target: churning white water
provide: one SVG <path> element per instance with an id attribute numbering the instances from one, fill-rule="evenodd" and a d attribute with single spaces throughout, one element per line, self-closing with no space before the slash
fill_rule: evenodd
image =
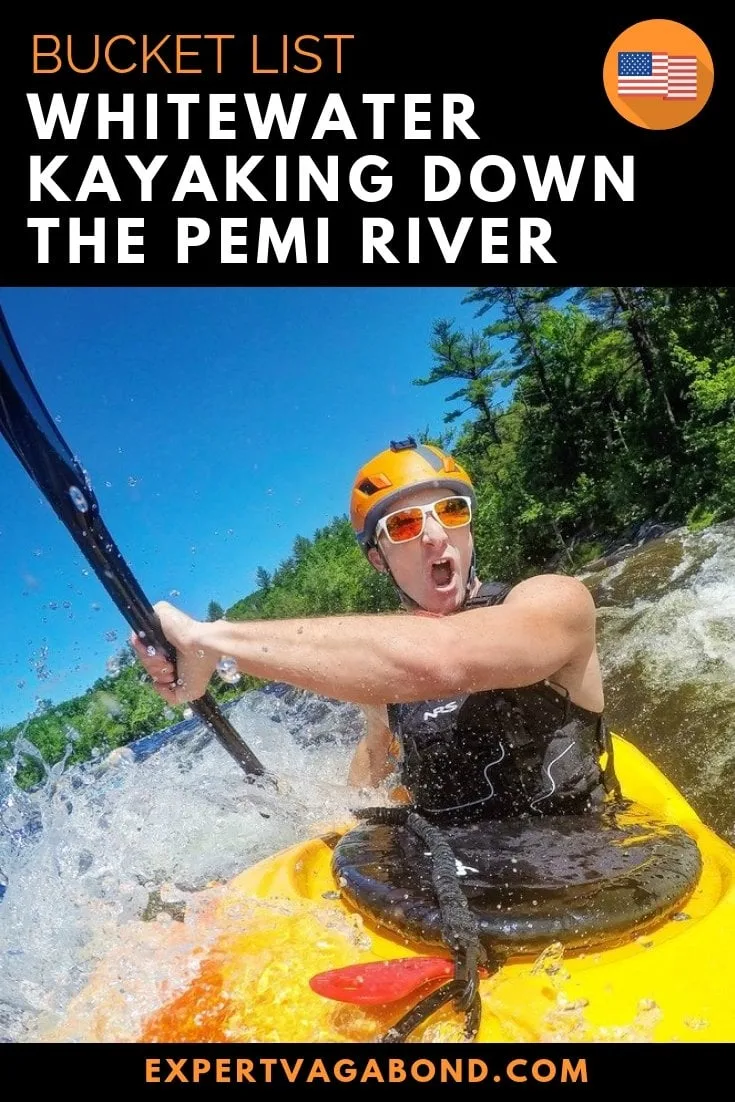
<path id="1" fill-rule="evenodd" d="M 296 693 L 250 693 L 228 711 L 235 728 L 279 782 L 277 786 L 248 783 L 236 762 L 196 720 L 183 725 L 157 747 L 151 738 L 84 767 L 48 769 L 45 784 L 29 794 L 14 786 L 12 767 L 0 776 L 0 892 L 7 886 L 0 904 L 0 1040 L 32 1043 L 63 1019 L 65 1008 L 113 946 L 121 927 L 162 916 L 176 920 L 204 888 L 226 880 L 254 861 L 344 820 L 356 801 L 345 782 L 348 763 L 363 726 L 358 710 Z M 589 571 L 583 576 L 599 603 L 599 636 L 610 724 L 641 747 L 681 789 L 705 821 L 731 842 L 735 836 L 735 522 L 697 533 L 674 532 L 648 544 L 621 561 Z"/>
<path id="2" fill-rule="evenodd" d="M 48 1027 L 85 983 L 93 968 L 114 943 L 116 928 L 166 909 L 171 916 L 201 889 L 230 877 L 261 858 L 347 818 L 356 796 L 345 784 L 348 763 L 361 727 L 355 708 L 318 702 L 319 720 L 304 730 L 304 715 L 316 710 L 309 700 L 295 708 L 267 694 L 256 693 L 242 698 L 228 714 L 232 723 L 277 781 L 277 790 L 269 783 L 249 783 L 239 766 L 198 721 L 190 721 L 181 732 L 145 758 L 126 748 L 99 762 L 49 773 L 45 785 L 29 795 L 17 790 L 6 773 L 0 793 L 0 866 L 8 886 L 0 903 L 0 1038 L 6 1041 L 33 1041 L 38 1022 Z"/>
<path id="3" fill-rule="evenodd" d="M 735 521 L 694 533 L 676 531 L 639 549 L 634 555 L 602 571 L 584 576 L 599 605 L 599 642 L 605 678 L 607 708 L 612 728 L 625 734 L 649 755 L 684 793 L 706 823 L 731 841 L 735 841 L 735 546 Z"/>

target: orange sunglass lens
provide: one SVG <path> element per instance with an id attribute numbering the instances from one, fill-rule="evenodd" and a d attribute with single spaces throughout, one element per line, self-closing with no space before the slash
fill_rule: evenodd
<path id="1" fill-rule="evenodd" d="M 460 498 L 452 498 L 436 503 L 435 510 L 440 520 L 445 527 L 451 527 L 464 525 L 470 520 L 470 508 L 468 503 Z"/>
<path id="2" fill-rule="evenodd" d="M 396 542 L 400 542 L 415 538 L 420 534 L 423 524 L 423 512 L 418 509 L 407 509 L 386 518 L 386 529 L 390 538 Z"/>

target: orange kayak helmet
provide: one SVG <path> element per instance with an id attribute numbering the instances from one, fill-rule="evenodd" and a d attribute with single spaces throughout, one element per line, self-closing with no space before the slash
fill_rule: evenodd
<path id="1" fill-rule="evenodd" d="M 358 540 L 364 551 L 373 545 L 378 520 L 399 505 L 399 499 L 409 490 L 426 487 L 440 489 L 470 497 L 474 510 L 476 499 L 469 475 L 457 461 L 433 445 L 417 444 L 413 436 L 403 441 L 391 441 L 390 447 L 372 458 L 361 467 L 354 479 L 350 504 L 350 519 Z"/>

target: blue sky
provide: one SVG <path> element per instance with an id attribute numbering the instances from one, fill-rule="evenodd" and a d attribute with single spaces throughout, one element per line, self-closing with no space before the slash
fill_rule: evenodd
<path id="1" fill-rule="evenodd" d="M 479 329 L 489 318 L 476 319 L 474 306 L 461 304 L 467 288 L 10 288 L 0 291 L 0 303 L 30 374 L 68 444 L 89 473 L 106 524 L 150 600 L 168 599 L 200 618 L 213 598 L 225 608 L 254 588 L 257 566 L 272 570 L 290 553 L 293 541 L 346 512 L 352 476 L 362 461 L 395 439 L 424 429 L 441 430 L 451 384 L 417 388 L 411 382 L 431 369 L 429 344 L 432 322 L 446 316 L 467 330 Z M 0 603 L 4 627 L 0 653 L 0 728 L 32 712 L 39 698 L 62 699 L 78 694 L 105 671 L 106 660 L 124 644 L 128 628 L 66 532 L 3 440 L 0 439 Z"/>

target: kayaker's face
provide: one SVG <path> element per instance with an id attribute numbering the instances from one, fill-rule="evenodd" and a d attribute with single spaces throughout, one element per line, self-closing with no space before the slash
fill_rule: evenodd
<path id="1" fill-rule="evenodd" d="M 424 610 L 440 614 L 448 614 L 456 611 L 463 605 L 473 550 L 471 525 L 448 530 L 432 514 L 427 513 L 421 536 L 400 544 L 392 543 L 383 532 L 379 537 L 379 546 L 397 585 Z M 430 489 L 410 491 L 394 505 L 394 509 L 430 504 L 448 496 L 446 491 Z M 382 572 L 386 569 L 377 552 L 371 548 L 369 555 L 371 563 Z"/>

